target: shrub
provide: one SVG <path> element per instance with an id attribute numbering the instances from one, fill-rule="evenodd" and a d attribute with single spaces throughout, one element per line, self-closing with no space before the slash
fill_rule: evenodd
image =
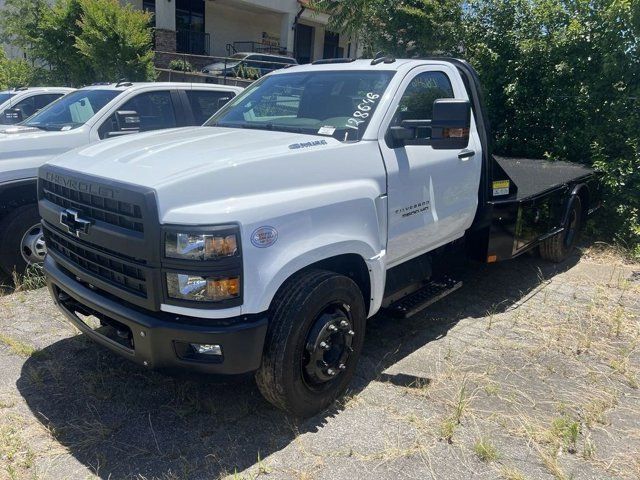
<path id="1" fill-rule="evenodd" d="M 169 69 L 177 71 L 190 72 L 196 71 L 192 64 L 184 59 L 175 59 L 170 61 L 169 65 Z"/>

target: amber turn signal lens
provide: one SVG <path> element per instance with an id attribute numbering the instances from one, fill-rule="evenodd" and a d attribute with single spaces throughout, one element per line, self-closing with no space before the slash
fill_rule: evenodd
<path id="1" fill-rule="evenodd" d="M 207 297 L 215 301 L 223 300 L 238 297 L 240 290 L 240 281 L 239 277 L 232 277 L 234 278 L 218 279 L 207 279 Z"/>

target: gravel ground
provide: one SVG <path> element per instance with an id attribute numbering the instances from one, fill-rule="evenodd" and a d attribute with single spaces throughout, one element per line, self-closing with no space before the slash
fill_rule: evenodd
<path id="1" fill-rule="evenodd" d="M 528 256 L 508 263 L 470 268 L 465 274 L 465 287 L 413 318 L 400 321 L 379 314 L 369 322 L 365 351 L 351 392 L 326 413 L 304 421 L 286 416 L 263 401 L 250 378 L 223 385 L 204 378 L 174 378 L 141 369 L 94 345 L 76 332 L 55 310 L 45 289 L 0 296 L 0 478 L 75 479 L 79 478 L 202 479 L 221 478 L 432 479 L 569 479 L 640 478 L 640 265 L 626 265 L 612 255 L 583 253 L 559 267 Z"/>

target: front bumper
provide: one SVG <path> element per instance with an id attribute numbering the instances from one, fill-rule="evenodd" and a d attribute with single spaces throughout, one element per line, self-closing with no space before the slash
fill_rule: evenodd
<path id="1" fill-rule="evenodd" d="M 101 293 L 77 281 L 58 266 L 50 255 L 44 260 L 48 287 L 56 305 L 78 329 L 95 341 L 122 356 L 149 368 L 186 370 L 210 374 L 237 375 L 255 371 L 260 365 L 268 321 L 266 313 L 235 319 L 225 319 L 224 324 L 216 324 L 213 320 L 197 319 L 147 311 L 124 304 L 116 298 Z M 204 355 L 195 353 L 189 344 L 221 345 L 222 355 Z M 91 315 L 100 319 L 104 326 L 97 329 L 92 328 L 81 316 Z"/>

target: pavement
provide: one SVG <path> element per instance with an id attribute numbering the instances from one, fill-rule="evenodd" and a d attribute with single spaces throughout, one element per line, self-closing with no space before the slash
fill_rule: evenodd
<path id="1" fill-rule="evenodd" d="M 363 356 L 350 391 L 326 412 L 306 420 L 289 417 L 263 400 L 250 377 L 223 384 L 205 377 L 171 377 L 136 366 L 85 339 L 56 311 L 45 289 L 14 293 L 0 297 L 0 478 L 63 479 L 93 478 L 110 479 L 430 479 L 640 479 L 640 266 L 601 252 L 585 251 L 559 266 L 529 256 L 499 264 L 470 266 L 463 275 L 464 287 L 410 319 L 400 320 L 380 314 L 369 320 Z"/>

